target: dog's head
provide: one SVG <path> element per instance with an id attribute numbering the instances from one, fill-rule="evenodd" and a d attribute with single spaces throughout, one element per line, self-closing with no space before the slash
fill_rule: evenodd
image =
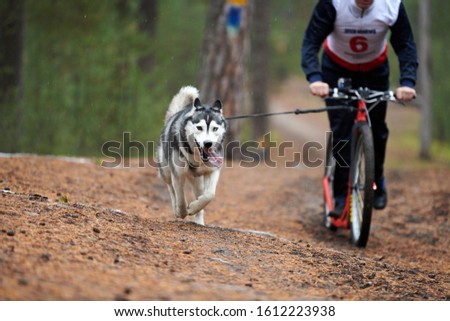
<path id="1" fill-rule="evenodd" d="M 213 105 L 210 106 L 202 104 L 197 97 L 193 102 L 189 120 L 187 121 L 185 129 L 188 136 L 192 139 L 199 151 L 203 162 L 219 168 L 223 162 L 223 146 L 222 146 L 225 134 L 227 130 L 227 121 L 223 115 L 222 104 L 220 100 L 216 100 Z"/>

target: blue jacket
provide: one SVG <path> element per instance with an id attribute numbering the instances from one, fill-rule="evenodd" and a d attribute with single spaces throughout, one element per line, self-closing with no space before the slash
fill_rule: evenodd
<path id="1" fill-rule="evenodd" d="M 301 52 L 302 68 L 309 82 L 321 81 L 322 77 L 319 63 L 318 54 L 326 38 L 333 30 L 336 17 L 336 10 L 331 0 L 320 0 L 317 4 L 314 10 L 310 21 L 305 33 Z M 405 9 L 403 3 L 401 3 L 399 9 L 398 17 L 394 24 L 390 27 L 391 33 L 390 42 L 399 60 L 400 72 L 400 84 L 403 86 L 414 87 L 416 82 L 416 75 L 418 63 L 416 47 L 410 23 Z"/>

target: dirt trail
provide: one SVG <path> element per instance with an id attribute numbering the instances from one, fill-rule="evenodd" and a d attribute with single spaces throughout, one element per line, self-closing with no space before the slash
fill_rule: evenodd
<path id="1" fill-rule="evenodd" d="M 82 163 L 64 159 L 30 156 L 0 158 L 0 300 L 329 300 L 450 300 L 450 264 L 449 260 L 450 226 L 448 222 L 450 191 L 449 168 L 387 170 L 390 197 L 388 209 L 374 213 L 373 226 L 367 249 L 357 249 L 349 245 L 349 231 L 328 232 L 321 224 L 321 210 L 322 202 L 320 180 L 322 169 L 299 166 L 294 168 L 259 166 L 250 168 L 236 162 L 227 164 L 223 171 L 216 198 L 207 208 L 205 215 L 206 227 L 173 219 L 165 186 L 152 168 L 109 169 L 101 167 L 93 162 Z M 279 100 L 279 109 L 291 105 Z"/>

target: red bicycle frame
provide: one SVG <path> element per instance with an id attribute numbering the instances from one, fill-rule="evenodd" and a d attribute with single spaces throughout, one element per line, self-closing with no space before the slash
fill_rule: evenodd
<path id="1" fill-rule="evenodd" d="M 330 217 L 331 224 L 337 228 L 350 229 L 350 224 L 351 220 L 350 213 L 351 215 L 350 207 L 352 194 L 351 191 L 350 181 L 349 180 L 346 202 L 342 215 L 338 218 Z M 334 206 L 334 201 L 332 196 L 329 191 L 331 190 L 329 177 L 325 176 L 323 179 L 323 183 L 325 199 L 329 211 L 333 210 Z M 367 114 L 366 103 L 362 100 L 358 100 L 358 106 L 355 119 L 355 124 L 365 122 L 367 122 Z"/>

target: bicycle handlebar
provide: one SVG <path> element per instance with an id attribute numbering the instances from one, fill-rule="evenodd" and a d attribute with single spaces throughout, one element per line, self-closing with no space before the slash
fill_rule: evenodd
<path id="1" fill-rule="evenodd" d="M 382 101 L 389 101 L 399 103 L 401 102 L 396 98 L 394 91 L 381 91 L 373 90 L 366 88 L 353 89 L 331 88 L 329 92 L 329 98 L 347 100 L 361 100 L 369 104 Z"/>

